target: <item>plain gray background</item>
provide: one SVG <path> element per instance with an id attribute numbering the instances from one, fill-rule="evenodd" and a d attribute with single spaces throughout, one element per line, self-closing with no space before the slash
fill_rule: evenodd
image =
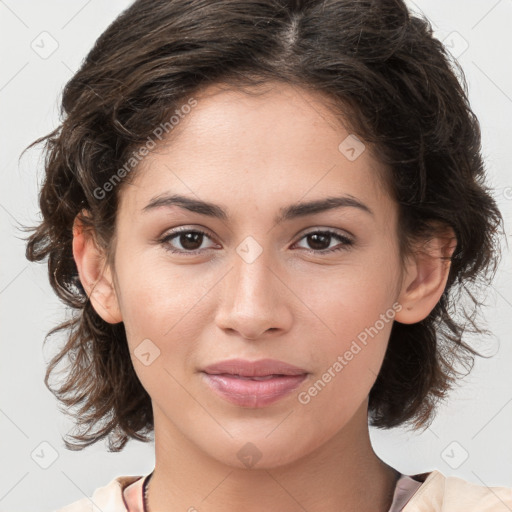
<path id="1" fill-rule="evenodd" d="M 147 475 L 154 466 L 153 445 L 131 441 L 122 453 L 109 453 L 101 442 L 81 452 L 65 450 L 61 437 L 71 429 L 71 421 L 59 411 L 57 402 L 43 384 L 45 366 L 60 338 L 54 335 L 43 350 L 43 340 L 46 333 L 66 316 L 66 311 L 48 284 L 46 264 L 32 264 L 25 259 L 24 233 L 18 229 L 20 225 L 34 225 L 39 219 L 37 196 L 43 173 L 40 148 L 30 152 L 18 163 L 19 154 L 30 142 L 57 127 L 60 95 L 63 87 L 104 29 L 130 2 L 126 0 L 65 0 L 30 1 L 0 0 L 0 23 L 2 67 L 0 73 L 1 141 L 0 235 L 0 512 L 48 511 L 87 496 L 119 475 Z M 443 405 L 431 427 L 420 435 L 400 429 L 385 431 L 371 429 L 371 437 L 377 454 L 403 473 L 412 474 L 434 469 L 483 485 L 512 486 L 512 345 L 510 334 L 512 323 L 512 299 L 510 254 L 503 243 L 503 259 L 493 285 L 489 290 L 485 318 L 492 335 L 483 346 L 471 339 L 467 340 L 488 354 L 497 354 L 491 359 L 477 359 L 473 371 Z M 487 163 L 488 181 L 501 208 L 508 234 L 512 200 L 511 164 L 512 70 L 510 57 L 512 50 L 512 0 L 417 0 L 408 3 L 415 12 L 422 11 L 432 21 L 437 37 L 445 42 L 462 65 L 468 81 L 472 107 L 481 121 L 484 156 Z"/>

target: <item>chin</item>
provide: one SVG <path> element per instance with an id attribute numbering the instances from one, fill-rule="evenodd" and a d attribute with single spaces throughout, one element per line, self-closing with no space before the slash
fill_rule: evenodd
<path id="1" fill-rule="evenodd" d="M 211 457 L 225 465 L 239 469 L 257 470 L 272 469 L 292 464 L 312 452 L 322 444 L 321 440 L 313 437 L 305 438 L 298 433 L 281 432 L 279 436 L 277 431 L 271 432 L 280 422 L 276 422 L 271 429 L 260 429 L 252 435 L 248 433 L 240 433 L 232 438 L 226 438 L 223 442 L 215 441 L 209 438 L 205 451 Z"/>

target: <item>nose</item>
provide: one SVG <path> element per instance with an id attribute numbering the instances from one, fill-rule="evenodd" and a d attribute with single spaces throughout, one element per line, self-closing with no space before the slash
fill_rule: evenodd
<path id="1" fill-rule="evenodd" d="M 230 334 L 237 333 L 245 339 L 255 340 L 285 332 L 290 329 L 292 321 L 292 306 L 293 294 L 290 290 L 286 277 L 275 262 L 263 252 L 254 261 L 248 262 L 238 255 L 234 256 L 233 266 L 222 281 L 216 315 L 216 325 Z"/>

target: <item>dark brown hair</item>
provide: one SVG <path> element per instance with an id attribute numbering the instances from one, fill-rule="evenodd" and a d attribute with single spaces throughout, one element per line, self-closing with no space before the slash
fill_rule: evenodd
<path id="1" fill-rule="evenodd" d="M 81 430 L 66 447 L 79 450 L 107 436 L 110 451 L 120 451 L 131 437 L 147 442 L 154 426 L 151 403 L 132 366 L 123 323 L 107 324 L 95 311 L 81 285 L 72 252 L 72 222 L 84 208 L 91 217 L 83 218 L 112 262 L 116 214 L 120 191 L 136 170 L 127 175 L 118 171 L 172 114 L 206 86 L 214 83 L 240 87 L 278 81 L 321 93 L 334 113 L 350 123 L 351 130 L 376 154 L 386 170 L 385 183 L 399 207 L 399 237 L 402 258 L 411 250 L 413 241 L 435 234 L 439 226 L 450 225 L 458 238 L 445 291 L 428 317 L 415 324 L 394 323 L 383 365 L 369 396 L 370 424 L 383 429 L 410 423 L 416 428 L 428 425 L 434 417 L 436 404 L 457 381 L 458 365 L 472 368 L 477 351 L 462 340 L 463 333 L 488 334 L 474 321 L 481 303 L 475 292 L 490 285 L 499 260 L 497 235 L 503 219 L 484 181 L 479 123 L 469 105 L 463 71 L 434 36 L 428 20 L 409 11 L 401 0 L 136 0 L 101 35 L 75 75 L 66 83 L 62 99 L 62 122 L 54 131 L 30 144 L 29 148 L 44 141 L 46 174 L 39 201 L 43 219 L 28 239 L 26 255 L 31 262 L 48 258 L 49 281 L 62 301 L 73 309 L 73 317 L 50 331 L 47 337 L 62 330 L 67 339 L 47 368 L 45 383 L 66 408 L 76 407 L 76 424 Z M 61 361 L 67 362 L 63 379 L 54 390 L 48 380 Z M 122 177 L 119 186 L 105 187 L 115 174 Z"/>

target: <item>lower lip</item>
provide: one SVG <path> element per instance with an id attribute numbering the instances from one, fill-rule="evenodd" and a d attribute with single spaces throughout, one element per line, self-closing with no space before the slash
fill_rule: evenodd
<path id="1" fill-rule="evenodd" d="M 266 406 L 276 402 L 298 387 L 306 378 L 308 374 L 279 376 L 266 380 L 253 380 L 246 378 L 240 378 L 224 374 L 208 374 L 203 372 L 207 383 L 213 391 L 223 398 L 232 403 L 239 406 L 256 408 Z"/>

